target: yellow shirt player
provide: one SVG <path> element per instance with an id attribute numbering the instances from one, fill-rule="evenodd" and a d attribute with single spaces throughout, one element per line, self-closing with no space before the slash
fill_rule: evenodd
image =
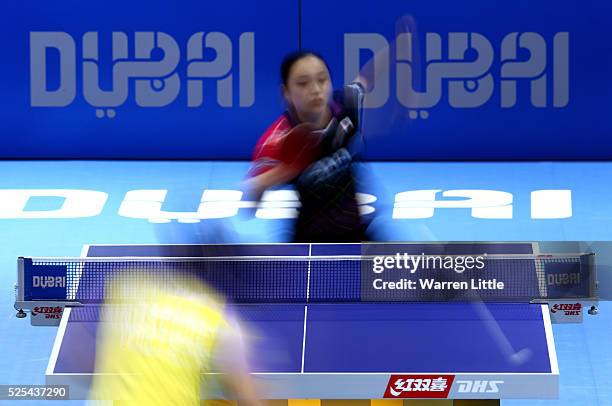
<path id="1" fill-rule="evenodd" d="M 163 281 L 147 276 L 139 275 L 136 281 L 130 282 L 125 278 L 118 278 L 107 285 L 105 306 L 101 309 L 96 355 L 96 367 L 91 392 L 91 399 L 122 400 L 122 404 L 137 405 L 200 405 L 201 391 L 211 391 L 210 379 L 202 379 L 202 373 L 221 372 L 220 383 L 229 396 L 257 403 L 254 389 L 246 372 L 243 341 L 238 325 L 227 318 L 224 312 L 223 302 L 203 284 L 194 278 L 178 277 Z"/>

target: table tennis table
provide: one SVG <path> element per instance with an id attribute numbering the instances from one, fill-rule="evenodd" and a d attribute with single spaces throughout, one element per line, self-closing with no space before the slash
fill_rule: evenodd
<path id="1" fill-rule="evenodd" d="M 321 303 L 233 303 L 229 305 L 246 329 L 258 336 L 249 352 L 250 372 L 263 389 L 262 397 L 268 399 L 341 399 L 422 398 L 476 399 L 530 398 L 554 398 L 558 397 L 559 373 L 548 305 L 525 303 L 401 303 L 397 302 Z M 46 382 L 50 385 L 69 385 L 71 399 L 86 399 L 94 370 L 98 308 L 94 306 L 64 308 L 46 373 Z M 360 244 L 256 244 L 250 245 L 92 245 L 83 247 L 82 258 L 183 258 L 232 256 L 238 247 L 241 256 L 291 257 L 297 255 L 340 258 L 360 254 Z M 453 253 L 537 254 L 537 243 L 452 243 Z M 509 355 L 509 350 L 529 349 L 531 356 L 523 362 L 515 362 Z M 409 244 L 415 253 L 435 252 L 439 244 Z M 496 328 L 507 338 L 506 347 L 498 342 L 494 332 Z M 484 320 L 479 306 L 485 306 L 492 319 Z M 324 284 L 333 276 L 321 271 Z M 307 289 L 313 291 L 317 288 L 309 279 Z M 308 277 L 317 272 L 308 265 Z"/>

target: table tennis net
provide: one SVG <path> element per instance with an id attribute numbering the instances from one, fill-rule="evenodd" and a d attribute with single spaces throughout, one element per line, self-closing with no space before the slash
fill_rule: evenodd
<path id="1" fill-rule="evenodd" d="M 26 258 L 22 268 L 23 300 L 65 300 L 88 304 L 98 304 L 110 299 L 106 286 L 111 279 L 128 287 L 135 286 L 133 298 L 137 300 L 139 282 L 152 277 L 159 281 L 171 283 L 178 275 L 186 275 L 204 282 L 230 302 L 243 303 L 301 303 L 398 301 L 415 302 L 440 301 L 489 301 L 526 302 L 539 299 L 574 298 L 594 297 L 596 285 L 592 253 L 556 256 L 516 255 L 490 255 L 485 259 L 483 268 L 467 270 L 460 273 L 453 269 L 434 268 L 420 269 L 412 273 L 404 269 L 393 269 L 378 273 L 372 272 L 373 258 L 363 256 L 323 257 L 274 257 L 160 258 Z M 504 284 L 503 289 L 485 288 L 480 281 L 493 281 Z M 406 285 L 411 279 L 416 288 L 410 290 Z M 59 297 L 49 297 L 50 290 Z"/>

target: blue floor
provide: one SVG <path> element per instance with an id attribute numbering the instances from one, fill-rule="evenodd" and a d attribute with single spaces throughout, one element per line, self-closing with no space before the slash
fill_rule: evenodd
<path id="1" fill-rule="evenodd" d="M 220 219 L 209 219 L 196 223 L 174 221 L 153 223 L 146 218 L 129 218 L 120 208 L 127 192 L 137 190 L 168 190 L 162 208 L 161 217 L 182 217 L 188 221 L 197 210 L 204 190 L 237 190 L 249 164 L 240 162 L 100 162 L 60 161 L 44 162 L 2 161 L 0 167 L 0 247 L 0 384 L 42 384 L 56 329 L 52 327 L 31 327 L 28 320 L 15 319 L 13 308 L 17 256 L 80 256 L 82 244 L 178 243 L 201 242 L 265 242 L 284 241 L 287 237 L 288 220 L 276 219 L 291 213 L 292 208 L 268 212 L 273 219 L 243 219 L 237 216 Z M 367 205 L 375 209 L 373 228 L 379 239 L 422 241 L 481 241 L 486 240 L 591 241 L 579 247 L 600 247 L 600 241 L 612 240 L 612 191 L 607 187 L 612 176 L 612 163 L 373 163 L 364 168 L 363 192 L 375 196 L 376 201 Z M 609 344 L 612 331 L 612 305 L 603 302 L 600 315 L 586 317 L 583 324 L 553 326 L 561 374 L 560 400 L 551 401 L 523 400 L 503 401 L 503 405 L 612 405 L 612 349 Z M 487 190 L 508 192 L 511 198 L 511 218 L 495 219 L 474 218 L 469 208 L 436 208 L 432 217 L 417 219 L 393 219 L 393 206 L 397 193 L 414 190 Z M 100 213 L 90 217 L 65 218 L 12 218 L 6 205 L 7 189 L 73 189 L 105 192 L 107 196 Z M 546 189 L 571 190 L 571 217 L 556 219 L 531 219 L 531 192 Z M 48 211 L 50 217 L 62 207 L 62 198 L 37 197 L 29 200 L 24 213 Z M 607 298 L 612 297 L 611 254 L 603 252 L 600 283 Z M 78 206 L 84 206 L 86 202 L 79 200 Z"/>

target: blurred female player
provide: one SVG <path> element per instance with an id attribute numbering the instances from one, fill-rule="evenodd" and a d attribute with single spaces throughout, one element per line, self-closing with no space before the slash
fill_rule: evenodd
<path id="1" fill-rule="evenodd" d="M 265 132 L 256 145 L 246 187 L 258 197 L 267 189 L 281 184 L 292 183 L 299 193 L 301 205 L 293 234 L 293 242 L 357 242 L 365 240 L 366 225 L 360 215 L 355 194 L 355 178 L 352 164 L 359 152 L 362 143 L 359 131 L 360 109 L 365 89 L 358 81 L 345 86 L 343 90 L 332 94 L 332 85 L 328 66 L 321 56 L 311 51 L 293 53 L 286 56 L 281 66 L 282 92 L 288 108 Z"/>

